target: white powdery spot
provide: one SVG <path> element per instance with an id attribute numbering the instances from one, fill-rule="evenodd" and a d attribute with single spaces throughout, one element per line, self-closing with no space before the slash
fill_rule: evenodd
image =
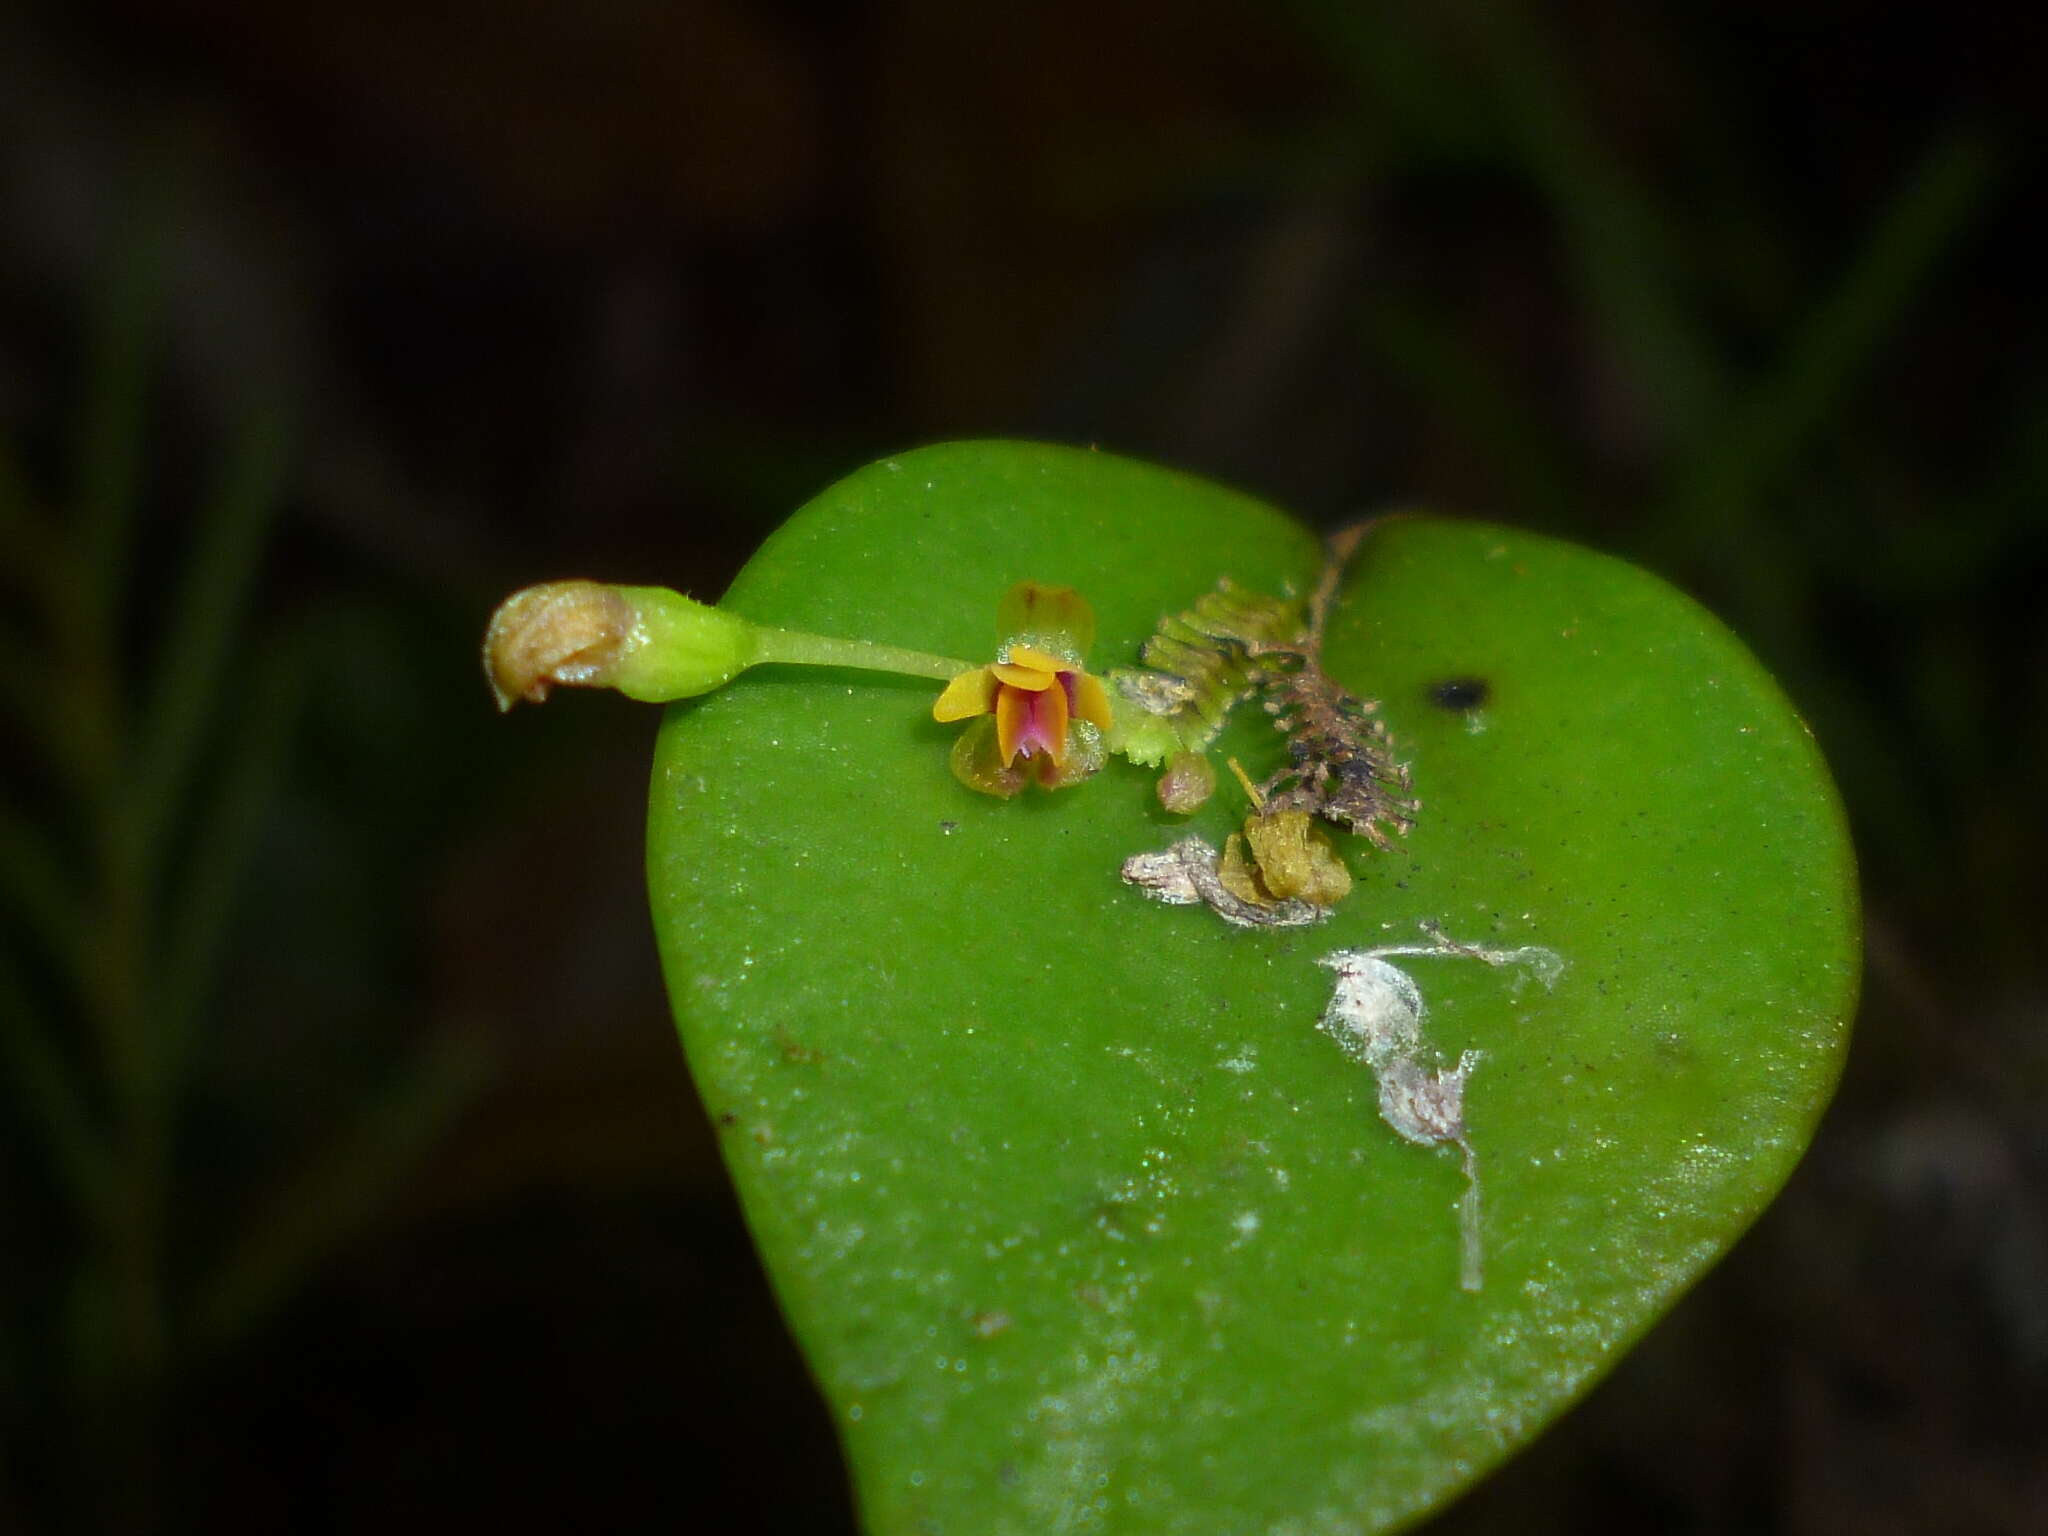
<path id="1" fill-rule="evenodd" d="M 1449 1068 L 1423 1040 L 1424 1000 L 1415 980 L 1387 960 L 1388 956 L 1465 957 L 1493 966 L 1524 965 L 1548 989 L 1562 972 L 1564 962 L 1552 951 L 1534 946 L 1510 950 L 1490 950 L 1454 943 L 1431 928 L 1432 943 L 1333 952 L 1318 962 L 1337 973 L 1333 994 L 1317 1024 L 1350 1055 L 1375 1073 L 1380 1117 L 1403 1138 L 1423 1146 L 1455 1146 L 1461 1154 L 1467 1189 L 1460 1203 L 1461 1288 L 1476 1292 L 1482 1285 L 1481 1210 L 1477 1157 L 1464 1124 L 1464 1087 L 1482 1057 L 1468 1050 Z"/>

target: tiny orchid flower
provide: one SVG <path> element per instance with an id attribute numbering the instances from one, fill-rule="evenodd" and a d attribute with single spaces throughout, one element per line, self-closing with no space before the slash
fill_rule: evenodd
<path id="1" fill-rule="evenodd" d="M 998 607 L 998 625 L 1003 638 L 994 663 L 955 676 L 933 706 L 937 721 L 973 720 L 954 747 L 951 762 L 955 775 L 971 789 L 1008 798 L 1033 778 L 1047 788 L 1063 787 L 1096 773 L 1103 760 L 1102 734 L 1112 723 L 1110 700 L 1101 680 L 1085 671 L 1085 656 L 1096 626 L 1090 605 L 1071 589 L 1026 581 L 1013 588 Z"/>

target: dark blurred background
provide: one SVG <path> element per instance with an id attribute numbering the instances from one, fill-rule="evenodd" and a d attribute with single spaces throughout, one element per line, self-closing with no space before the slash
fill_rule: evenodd
<path id="1" fill-rule="evenodd" d="M 2039 237 L 2042 41 L 2028 8 L 1765 3 L 1362 6 L 1331 0 L 1052 0 L 1033 6 L 737 0 L 401 4 L 170 0 L 0 9 L 0 1531 L 611 1529 L 848 1530 L 833 1438 L 768 1298 L 672 1038 L 645 915 L 638 844 L 654 712 L 585 696 L 499 720 L 473 661 L 488 606 L 517 584 L 577 573 L 718 592 L 766 529 L 832 479 L 883 453 L 948 436 L 1014 434 L 1101 445 L 1227 479 L 1326 523 L 1417 500 L 1561 533 L 1648 563 L 1716 607 L 1776 669 L 1828 748 L 1856 824 L 1870 921 L 1866 1004 L 1845 1088 L 1794 1185 L 1742 1246 L 1581 1409 L 1439 1523 L 1444 1532 L 2030 1532 L 2048 1529 L 2048 1017 L 2041 784 L 2048 765 L 2048 346 Z"/>

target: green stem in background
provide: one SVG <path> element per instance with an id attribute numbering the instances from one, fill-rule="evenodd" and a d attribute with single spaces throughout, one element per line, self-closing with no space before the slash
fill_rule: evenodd
<path id="1" fill-rule="evenodd" d="M 642 702 L 666 702 L 714 691 L 751 666 L 767 663 L 844 667 L 895 673 L 946 681 L 973 669 L 972 663 L 897 647 L 762 626 L 665 588 L 613 586 L 582 579 L 539 584 L 511 595 L 493 614 L 484 642 L 484 669 L 502 710 L 522 700 L 541 703 L 555 686 L 609 687 Z"/>

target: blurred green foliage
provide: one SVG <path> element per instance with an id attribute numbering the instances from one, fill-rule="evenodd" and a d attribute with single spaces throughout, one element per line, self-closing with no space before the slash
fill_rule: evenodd
<path id="1" fill-rule="evenodd" d="M 215 1034 L 236 1022 L 219 1004 L 224 959 L 248 943 L 247 891 L 260 840 L 272 829 L 306 696 L 339 657 L 360 662 L 360 636 L 334 634 L 332 618 L 256 630 L 249 614 L 285 459 L 284 423 L 275 408 L 256 413 L 228 451 L 174 566 L 141 556 L 140 511 L 149 498 L 148 419 L 160 300 L 161 244 L 145 236 L 123 249 L 91 332 L 68 503 L 52 506 L 0 443 L 0 542 L 9 576 L 5 707 L 23 755 L 0 811 L 0 1072 L 17 1118 L 5 1190 L 9 1252 L 38 1254 L 0 1284 L 0 1329 L 11 1370 L 0 1378 L 0 1418 L 8 1442 L 92 1469 L 79 1496 L 116 1528 L 144 1531 L 158 1525 L 159 1436 L 168 1382 L 263 1327 L 316 1263 L 360 1232 L 448 1118 L 483 1081 L 479 1046 L 447 1031 L 353 1085 L 353 1098 L 311 1119 L 220 1095 Z M 36 1402 L 55 1400 L 61 1411 L 37 1424 Z"/>

